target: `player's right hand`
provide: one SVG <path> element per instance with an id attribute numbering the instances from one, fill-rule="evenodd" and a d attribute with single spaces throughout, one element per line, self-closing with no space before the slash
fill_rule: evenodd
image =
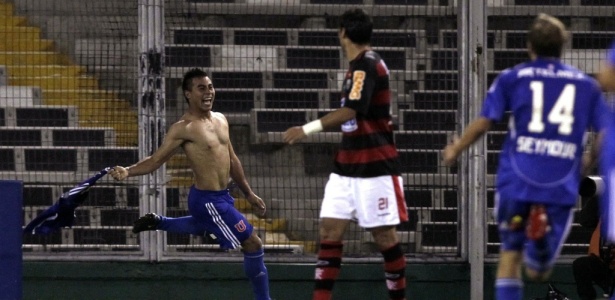
<path id="1" fill-rule="evenodd" d="M 127 169 L 121 166 L 115 166 L 110 170 L 108 174 L 112 176 L 115 180 L 119 180 L 119 181 L 123 180 L 128 177 L 129 173 Z"/>
<path id="2" fill-rule="evenodd" d="M 456 164 L 458 156 L 460 154 L 458 149 L 456 146 L 457 141 L 458 143 L 458 138 L 459 137 L 455 136 L 453 138 L 453 142 L 448 145 L 443 149 L 442 154 L 442 164 L 445 166 L 453 166 Z"/>
<path id="3" fill-rule="evenodd" d="M 285 143 L 291 144 L 291 145 L 300 140 L 306 137 L 306 135 L 303 130 L 301 126 L 290 127 L 286 132 L 283 133 L 283 139 Z"/>

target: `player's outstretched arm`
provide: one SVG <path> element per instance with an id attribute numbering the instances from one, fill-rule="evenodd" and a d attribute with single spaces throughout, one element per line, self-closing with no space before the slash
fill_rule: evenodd
<path id="1" fill-rule="evenodd" d="M 116 166 L 109 173 L 115 180 L 123 180 L 129 177 L 138 176 L 148 174 L 156 170 L 171 157 L 184 141 L 183 137 L 183 125 L 179 121 L 170 128 L 162 144 L 155 152 L 155 153 L 128 167 Z"/>
<path id="2" fill-rule="evenodd" d="M 483 117 L 479 117 L 471 123 L 461 137 L 461 138 L 456 139 L 450 144 L 445 147 L 442 154 L 443 162 L 444 166 L 451 166 L 455 164 L 458 157 L 464 151 L 477 140 L 488 131 L 491 126 L 491 120 Z"/>
<path id="3" fill-rule="evenodd" d="M 325 129 L 336 127 L 356 117 L 356 110 L 349 108 L 343 107 L 329 113 L 321 118 L 301 126 L 295 126 L 288 129 L 283 135 L 284 143 L 293 144 L 311 134 L 319 132 Z"/>

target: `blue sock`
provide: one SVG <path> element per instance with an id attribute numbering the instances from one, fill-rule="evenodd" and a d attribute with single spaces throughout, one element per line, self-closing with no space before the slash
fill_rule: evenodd
<path id="1" fill-rule="evenodd" d="M 497 278 L 495 284 L 495 292 L 497 300 L 521 300 L 523 292 L 523 283 L 521 279 L 513 278 Z"/>
<path id="2" fill-rule="evenodd" d="M 270 300 L 269 293 L 269 288 L 268 275 L 267 270 L 264 264 L 264 251 L 261 247 L 261 249 L 255 252 L 244 252 L 244 270 L 246 275 L 250 281 L 253 289 L 254 294 L 257 300 Z"/>

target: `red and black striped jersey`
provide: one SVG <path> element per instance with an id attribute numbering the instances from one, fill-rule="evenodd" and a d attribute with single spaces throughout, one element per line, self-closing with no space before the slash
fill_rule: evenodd
<path id="1" fill-rule="evenodd" d="M 333 172 L 342 176 L 355 177 L 373 177 L 385 175 L 399 175 L 399 159 L 397 150 L 394 143 L 391 111 L 391 93 L 389 85 L 389 71 L 385 63 L 376 52 L 369 50 L 362 53 L 350 62 L 350 66 L 345 76 L 342 91 L 341 107 L 347 107 L 356 111 L 356 119 L 349 120 L 341 126 L 343 134 L 340 148 L 336 154 Z"/>

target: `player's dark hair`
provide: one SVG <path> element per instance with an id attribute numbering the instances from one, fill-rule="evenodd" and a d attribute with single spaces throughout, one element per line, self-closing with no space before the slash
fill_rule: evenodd
<path id="1" fill-rule="evenodd" d="M 354 43 L 362 45 L 371 43 L 371 38 L 373 26 L 372 20 L 370 16 L 363 10 L 358 8 L 349 10 L 343 13 L 340 19 L 340 29 L 344 27 L 346 36 Z"/>
<path id="2" fill-rule="evenodd" d="M 554 57 L 559 58 L 561 57 L 563 48 L 568 38 L 568 34 L 564 24 L 558 19 L 547 14 L 541 13 L 536 17 L 531 26 L 528 33 L 528 42 L 532 50 L 536 55 L 544 57 Z"/>
<path id="3" fill-rule="evenodd" d="M 206 77 L 208 76 L 206 72 L 198 68 L 194 68 L 185 73 L 182 82 L 182 89 L 184 92 L 187 91 L 191 91 L 192 89 L 192 80 L 195 78 L 199 78 Z M 184 93 L 184 97 L 187 102 L 189 102 L 188 98 L 187 98 Z"/>

